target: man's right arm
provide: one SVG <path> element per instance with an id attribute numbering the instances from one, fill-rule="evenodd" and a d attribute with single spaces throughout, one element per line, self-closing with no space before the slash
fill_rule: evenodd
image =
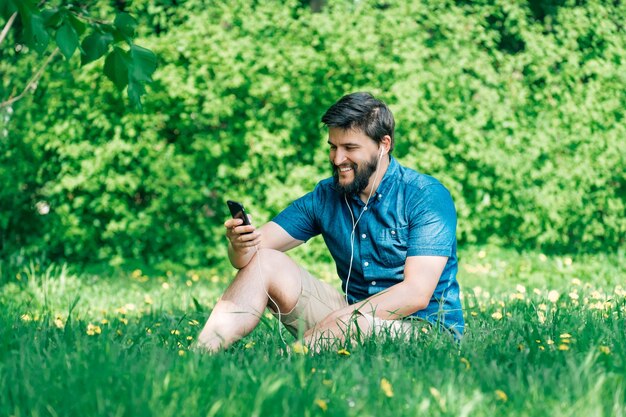
<path id="1" fill-rule="evenodd" d="M 230 262 L 235 268 L 240 269 L 246 266 L 250 261 L 258 249 L 264 248 L 278 250 L 283 252 L 293 248 L 303 243 L 303 241 L 295 239 L 276 223 L 270 221 L 257 230 L 254 225 L 242 226 L 242 219 L 230 219 L 225 222 L 226 234 L 229 240 L 228 253 Z"/>

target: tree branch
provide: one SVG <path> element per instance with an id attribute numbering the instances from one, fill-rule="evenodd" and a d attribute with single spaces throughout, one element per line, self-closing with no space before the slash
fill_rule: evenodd
<path id="1" fill-rule="evenodd" d="M 14 12 L 11 16 L 0 34 L 0 46 L 6 37 L 13 23 L 16 18 L 18 13 Z"/>
<path id="2" fill-rule="evenodd" d="M 22 98 L 27 94 L 29 90 L 35 90 L 38 82 L 47 67 L 55 56 L 60 52 L 59 48 L 55 48 L 55 49 L 46 60 L 39 70 L 33 76 L 24 89 L 18 96 L 12 97 L 0 103 L 0 108 L 3 108 L 9 106 Z"/>

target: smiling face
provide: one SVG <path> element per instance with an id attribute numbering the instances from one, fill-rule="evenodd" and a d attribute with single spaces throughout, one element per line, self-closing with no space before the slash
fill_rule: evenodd
<path id="1" fill-rule="evenodd" d="M 378 166 L 381 147 L 376 142 L 359 130 L 335 128 L 331 127 L 329 131 L 330 159 L 333 169 L 333 175 L 335 183 L 344 194 L 369 194 L 371 183 L 375 172 Z M 378 174 L 381 179 L 388 164 L 388 158 L 383 158 L 383 172 Z"/>

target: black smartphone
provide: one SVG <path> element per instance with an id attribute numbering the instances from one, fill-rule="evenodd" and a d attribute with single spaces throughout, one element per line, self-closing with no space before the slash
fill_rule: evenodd
<path id="1" fill-rule="evenodd" d="M 233 218 L 238 219 L 243 219 L 243 225 L 250 225 L 251 223 L 248 217 L 242 204 L 238 202 L 229 200 L 227 202 L 230 211 Z"/>

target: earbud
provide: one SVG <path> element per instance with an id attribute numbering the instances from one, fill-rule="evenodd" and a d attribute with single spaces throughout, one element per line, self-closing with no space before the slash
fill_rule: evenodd
<path id="1" fill-rule="evenodd" d="M 384 152 L 384 148 L 381 147 L 379 157 L 380 160 L 383 156 Z"/>

